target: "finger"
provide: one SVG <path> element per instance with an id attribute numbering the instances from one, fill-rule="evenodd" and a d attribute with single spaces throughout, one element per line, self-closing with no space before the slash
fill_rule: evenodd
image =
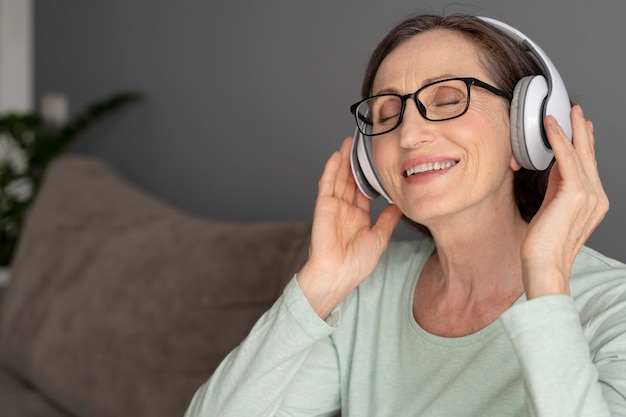
<path id="1" fill-rule="evenodd" d="M 603 187 L 598 169 L 598 164 L 595 151 L 595 139 L 593 123 L 587 120 L 584 120 L 584 127 L 585 127 L 589 144 L 589 149 L 588 153 L 593 156 L 589 158 L 589 163 L 585 164 L 589 181 L 594 190 L 598 200 L 595 203 L 597 219 L 598 224 L 608 211 L 609 207 L 609 200 Z"/>
<path id="2" fill-rule="evenodd" d="M 573 142 L 570 143 L 568 137 L 560 126 L 552 116 L 547 117 L 545 123 L 548 138 L 552 147 L 558 166 L 558 173 L 560 177 L 559 183 L 563 181 L 563 185 L 569 184 L 570 191 L 578 190 L 580 196 L 585 195 L 587 199 L 596 199 L 592 196 L 597 194 L 597 186 L 600 185 L 598 172 L 593 153 L 589 158 L 590 150 L 590 142 L 588 136 L 588 130 L 582 114 L 573 109 L 572 115 Z"/>
<path id="3" fill-rule="evenodd" d="M 331 156 L 326 163 L 321 177 L 318 183 L 318 197 L 333 196 L 335 191 L 335 181 L 341 162 L 341 156 L 339 152 L 334 152 Z"/>
<path id="4" fill-rule="evenodd" d="M 579 161 L 572 143 L 561 127 L 553 116 L 550 115 L 545 118 L 544 123 L 545 130 L 547 134 L 548 140 L 554 153 L 556 161 L 558 161 L 561 175 L 565 177 L 567 172 L 576 172 L 579 168 Z"/>
<path id="5" fill-rule="evenodd" d="M 586 132 L 586 136 L 587 146 L 586 150 L 582 151 L 581 159 L 590 182 L 597 190 L 601 190 L 604 193 L 601 182 L 595 150 L 595 137 L 593 133 L 593 124 L 589 121 L 584 120 L 584 125 L 581 125 L 581 130 L 584 128 Z"/>
<path id="6" fill-rule="evenodd" d="M 355 182 L 355 191 L 353 203 L 354 206 L 359 208 L 363 210 L 370 211 L 371 201 L 371 200 L 362 193 L 358 188 Z"/>
<path id="7" fill-rule="evenodd" d="M 580 106 L 573 106 L 571 117 L 573 132 L 573 145 L 578 155 L 589 182 L 599 195 L 604 194 L 598 170 L 598 166 L 595 151 L 595 138 L 593 132 L 593 124 L 585 119 L 583 112 Z"/>
<path id="8" fill-rule="evenodd" d="M 544 122 L 548 139 L 552 147 L 556 161 L 549 178 L 549 185 L 546 193 L 546 197 L 549 195 L 551 199 L 556 198 L 560 194 L 569 201 L 567 207 L 572 211 L 572 215 L 591 197 L 593 193 L 591 185 L 581 159 L 573 145 L 561 127 L 553 116 L 547 116 Z M 573 137 L 579 134 L 579 126 L 573 126 Z"/>
<path id="9" fill-rule="evenodd" d="M 361 194 L 356 184 L 352 170 L 351 162 L 352 144 L 353 139 L 348 137 L 344 143 L 348 142 L 345 146 L 345 150 L 346 154 L 343 160 L 345 164 L 345 171 L 346 179 L 344 193 L 344 199 L 353 202 L 356 206 L 358 196 Z M 343 152 L 343 146 L 342 149 Z"/>
<path id="10" fill-rule="evenodd" d="M 591 161 L 595 164 L 595 159 L 594 140 L 593 135 L 590 131 L 588 123 L 584 116 L 581 107 L 577 105 L 572 108 L 571 115 L 571 119 L 573 134 L 573 145 L 584 162 Z"/>
<path id="11" fill-rule="evenodd" d="M 346 198 L 346 194 L 349 195 L 348 201 L 352 201 L 353 190 L 351 191 L 350 181 L 351 177 L 350 162 L 349 160 L 352 141 L 352 137 L 347 137 L 343 142 L 340 148 L 339 153 L 341 157 L 341 162 L 337 172 L 334 188 L 334 196 L 341 198 Z"/>
<path id="12" fill-rule="evenodd" d="M 399 222 L 402 216 L 401 210 L 395 205 L 391 204 L 384 208 L 380 214 L 373 228 L 379 235 L 383 242 L 387 243 L 391 237 L 393 231 Z"/>
<path id="13" fill-rule="evenodd" d="M 579 108 L 572 110 L 573 143 L 571 143 L 561 128 L 553 117 L 548 116 L 545 122 L 546 130 L 556 158 L 559 169 L 558 173 L 570 191 L 570 198 L 577 196 L 578 203 L 569 207 L 587 207 L 583 212 L 588 216 L 585 222 L 591 230 L 597 225 L 608 209 L 608 200 L 601 183 L 593 150 L 593 139 L 590 135 L 590 129 Z"/>

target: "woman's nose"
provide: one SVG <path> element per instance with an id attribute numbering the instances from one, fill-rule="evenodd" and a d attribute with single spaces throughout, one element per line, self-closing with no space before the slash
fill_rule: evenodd
<path id="1" fill-rule="evenodd" d="M 400 137 L 400 146 L 407 148 L 412 148 L 418 146 L 422 143 L 432 140 L 432 137 L 429 126 L 431 122 L 425 119 L 418 110 L 417 103 L 413 100 L 407 100 L 402 122 L 398 128 Z"/>

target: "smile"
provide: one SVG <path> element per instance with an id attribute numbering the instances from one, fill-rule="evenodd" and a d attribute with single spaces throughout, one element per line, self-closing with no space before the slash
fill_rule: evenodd
<path id="1" fill-rule="evenodd" d="M 408 177 L 417 174 L 434 171 L 446 169 L 456 165 L 457 161 L 451 161 L 445 161 L 429 162 L 421 164 L 409 168 L 404 172 L 405 177 Z"/>

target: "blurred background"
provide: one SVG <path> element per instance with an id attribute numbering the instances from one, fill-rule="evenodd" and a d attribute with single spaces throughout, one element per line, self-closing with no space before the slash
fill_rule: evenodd
<path id="1" fill-rule="evenodd" d="M 509 1 L 495 0 L 473 0 L 470 5 L 445 1 L 357 0 L 175 1 L 132 0 L 86 1 L 33 1 L 33 106 L 39 106 L 44 97 L 61 99 L 71 115 L 91 101 L 122 89 L 143 91 L 145 99 L 89 130 L 69 151 L 95 156 L 109 163 L 139 187 L 181 209 L 206 218 L 241 221 L 301 220 L 311 218 L 319 177 L 326 159 L 354 129 L 348 106 L 359 98 L 359 89 L 366 61 L 379 40 L 404 17 L 415 12 L 462 11 L 494 17 L 513 25 L 537 42 L 558 66 L 573 99 L 583 105 L 586 115 L 594 121 L 600 170 L 613 207 L 587 244 L 625 262 L 626 198 L 623 191 L 626 178 L 624 120 L 626 105 L 626 56 L 624 51 L 626 4 L 623 0 L 569 0 L 565 9 L 561 3 L 542 0 Z M 412 232 L 400 228 L 395 237 L 408 239 Z M 375 211 L 380 210 L 383 201 L 376 202 Z"/>

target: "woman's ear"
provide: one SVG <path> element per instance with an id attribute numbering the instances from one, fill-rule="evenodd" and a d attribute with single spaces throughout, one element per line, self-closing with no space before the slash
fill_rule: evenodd
<path id="1" fill-rule="evenodd" d="M 522 167 L 513 154 L 511 154 L 510 167 L 514 172 L 515 172 L 519 171 Z"/>

